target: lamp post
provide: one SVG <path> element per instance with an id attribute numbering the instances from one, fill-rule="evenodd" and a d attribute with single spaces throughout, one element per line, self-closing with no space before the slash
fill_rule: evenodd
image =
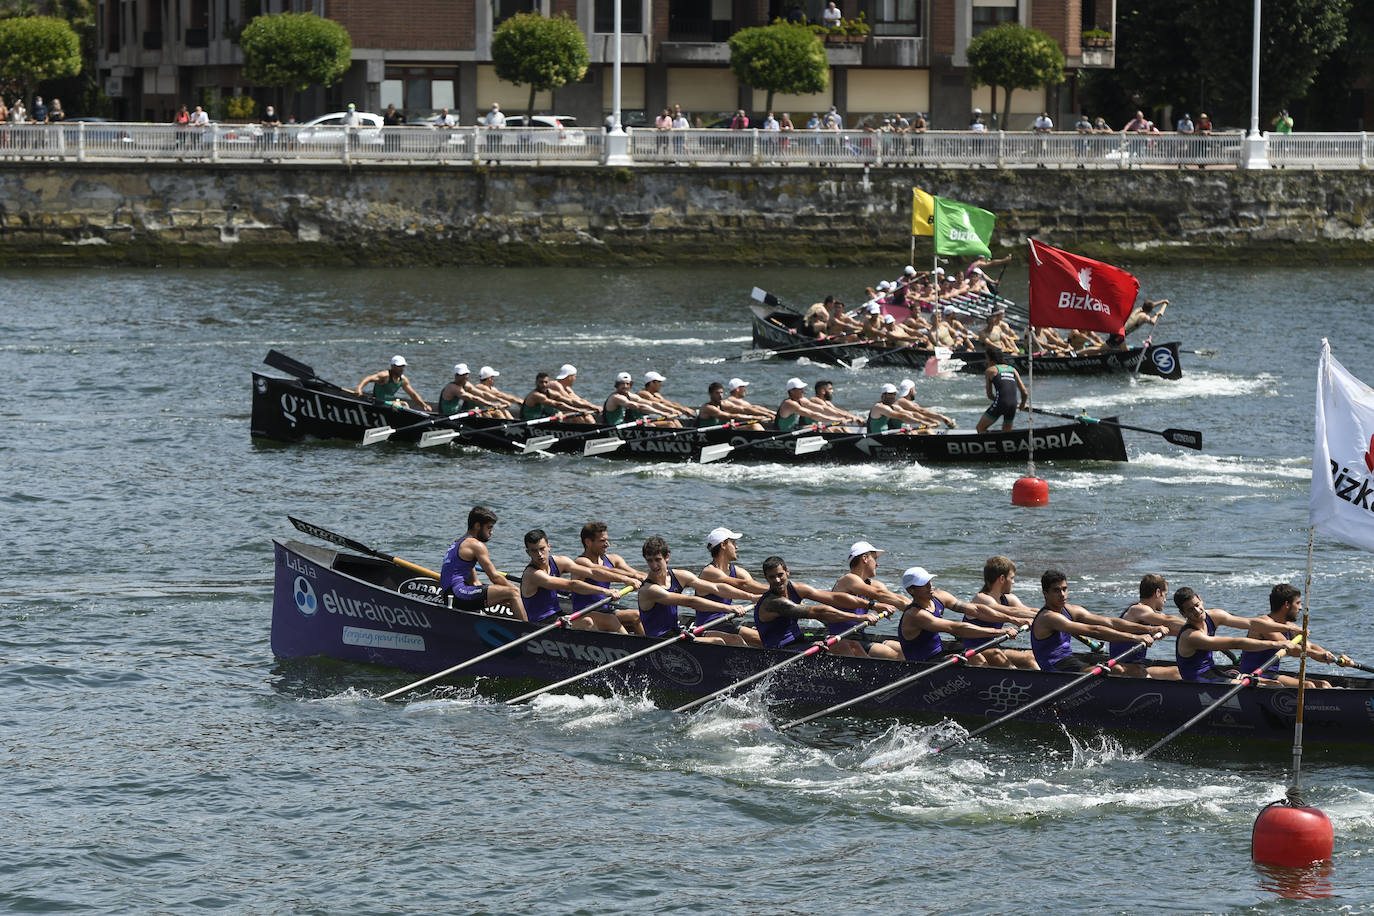
<path id="1" fill-rule="evenodd" d="M 1269 167 L 1266 139 L 1259 133 L 1259 93 L 1261 0 L 1254 0 L 1253 9 L 1251 95 L 1250 128 L 1245 140 L 1245 168 L 1250 169 L 1263 169 Z"/>
<path id="2" fill-rule="evenodd" d="M 622 0 L 614 0 L 613 9 L 614 22 L 613 43 L 612 91 L 613 99 L 612 125 L 607 137 L 605 164 L 609 165 L 622 166 L 633 164 L 628 152 L 628 137 L 623 128 L 621 121 L 621 88 Z M 631 2 L 641 2 L 641 0 L 631 0 Z"/>

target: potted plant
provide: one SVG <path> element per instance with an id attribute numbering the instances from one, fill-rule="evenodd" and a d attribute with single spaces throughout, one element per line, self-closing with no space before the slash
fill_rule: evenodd
<path id="1" fill-rule="evenodd" d="M 867 22 L 865 12 L 860 12 L 857 17 L 842 24 L 847 40 L 853 43 L 861 43 L 865 41 L 871 32 L 871 28 Z"/>
<path id="2" fill-rule="evenodd" d="M 1112 36 L 1110 32 L 1100 29 L 1093 29 L 1085 30 L 1082 34 L 1082 46 L 1085 48 L 1108 48 L 1112 46 Z"/>

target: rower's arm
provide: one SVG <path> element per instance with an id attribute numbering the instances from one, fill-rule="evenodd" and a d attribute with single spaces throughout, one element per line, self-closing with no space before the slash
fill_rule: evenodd
<path id="1" fill-rule="evenodd" d="M 430 410 L 430 406 L 418 393 L 411 384 L 403 375 L 402 380 L 402 386 L 406 393 L 424 410 Z"/>
<path id="2" fill-rule="evenodd" d="M 364 387 L 369 384 L 373 384 L 388 377 L 389 373 L 383 372 L 379 372 L 367 376 L 362 380 L 358 384 L 353 393 L 362 396 Z"/>

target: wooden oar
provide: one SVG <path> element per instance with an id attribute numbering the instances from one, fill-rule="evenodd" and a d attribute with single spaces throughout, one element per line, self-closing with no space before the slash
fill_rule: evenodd
<path id="1" fill-rule="evenodd" d="M 1170 302 L 1166 300 L 1160 309 L 1155 321 L 1152 325 L 1151 331 L 1141 348 L 1141 355 L 1136 364 L 1134 377 L 1138 378 L 1140 374 L 1143 363 L 1151 345 L 1157 326 L 1158 321 L 1163 315 Z"/>
<path id="2" fill-rule="evenodd" d="M 845 347 L 870 347 L 881 342 L 870 340 L 861 340 L 826 344 L 819 344 L 809 343 L 786 348 L 772 349 L 755 349 L 743 352 L 737 357 L 729 357 L 724 361 L 759 361 L 786 354 L 829 350 Z M 857 363 L 859 359 L 867 360 L 867 357 L 859 357 L 853 362 Z M 862 367 L 850 364 L 853 369 Z M 823 340 L 828 338 L 817 338 L 817 340 Z"/>
<path id="3" fill-rule="evenodd" d="M 1367 672 L 1374 673 L 1374 667 L 1356 662 L 1350 659 L 1346 656 L 1340 656 L 1335 663 L 1341 667 L 1346 667 L 1353 668 Z"/>
<path id="4" fill-rule="evenodd" d="M 1087 424 L 1098 424 L 1147 433 L 1161 436 L 1173 444 L 1198 450 L 1202 449 L 1202 431 L 1170 428 L 1161 431 L 1122 423 L 1094 418 L 1083 415 L 1076 415 L 1031 407 L 1026 409 L 1036 413 L 1060 417 Z"/>
<path id="5" fill-rule="evenodd" d="M 395 429 L 388 425 L 366 429 L 362 441 L 362 445 L 369 445 L 379 441 L 387 440 L 397 433 L 403 433 L 436 423 L 457 421 L 461 419 L 479 414 L 487 410 L 494 409 L 485 407 L 449 415 L 439 415 L 420 422 Z"/>
<path id="6" fill-rule="evenodd" d="M 991 639 L 978 647 L 965 650 L 923 671 L 900 679 L 885 686 L 809 715 L 790 721 L 779 726 L 777 731 L 783 731 L 844 710 L 865 701 L 903 688 L 945 668 L 960 663 L 965 663 L 974 655 L 1023 633 L 1031 626 L 1027 623 L 1020 626 L 1016 633 L 1009 633 Z"/>
<path id="7" fill-rule="evenodd" d="M 528 439 L 519 445 L 526 455 L 536 452 L 542 452 L 552 444 L 573 442 L 591 436 L 649 424 L 662 417 L 652 415 L 646 417 L 610 426 L 596 426 L 586 431 L 563 437 L 549 436 L 535 437 Z M 591 446 L 601 444 L 595 451 L 584 448 L 584 455 L 598 454 L 618 447 L 624 442 L 616 436 L 608 439 L 596 440 L 586 445 Z M 609 441 L 617 444 L 607 447 L 603 444 Z"/>
<path id="8" fill-rule="evenodd" d="M 707 695 L 672 710 L 677 713 L 687 712 L 734 691 L 739 688 L 756 682 L 782 668 L 812 656 L 870 625 L 866 620 L 855 625 L 836 635 L 832 635 L 810 645 L 804 650 L 795 653 L 784 660 L 776 664 Z M 878 616 L 880 620 L 891 615 L 892 611 L 885 611 Z"/>
<path id="9" fill-rule="evenodd" d="M 997 726 L 1009 721 L 1062 695 L 1080 686 L 1087 679 L 1107 673 L 1111 667 L 1123 659 L 1145 647 L 1144 640 L 1136 640 L 1131 647 L 1120 655 L 1105 662 L 1094 666 L 1073 677 L 1069 683 L 991 722 L 987 723 L 964 736 L 939 747 L 932 749 L 931 753 L 940 753 L 959 745 Z"/>
<path id="10" fill-rule="evenodd" d="M 585 679 L 610 669 L 661 650 L 675 643 L 686 640 L 692 640 L 707 630 L 725 621 L 735 619 L 749 611 L 751 607 L 742 607 L 737 610 L 709 622 L 678 633 L 642 650 L 626 655 L 587 671 L 526 693 L 506 701 L 506 705 L 517 705 L 538 696 L 575 682 Z"/>
<path id="11" fill-rule="evenodd" d="M 785 438 L 801 436 L 805 433 L 818 431 L 832 424 L 822 423 L 816 423 L 789 431 L 756 439 L 737 445 L 722 443 L 703 447 L 699 459 L 699 463 L 704 464 L 713 462 L 722 458 L 736 450 L 750 448 L 765 442 L 774 441 Z"/>
<path id="12" fill-rule="evenodd" d="M 575 412 L 563 412 L 530 420 L 523 420 L 488 428 L 468 428 L 453 430 L 433 430 L 422 434 L 419 445 L 423 448 L 444 444 L 456 438 L 472 435 L 495 435 L 510 429 L 534 426 L 563 419 L 570 416 L 577 416 L 593 412 L 592 409 Z"/>
<path id="13" fill-rule="evenodd" d="M 1168 735 L 1158 741 L 1141 754 L 1141 759 L 1150 756 L 1153 752 L 1166 744 L 1208 716 L 1241 690 L 1256 683 L 1264 671 L 1275 665 L 1285 657 L 1283 652 L 1278 652 L 1261 666 L 1248 674 L 1243 675 L 1240 682 L 1222 696 Z"/>
<path id="14" fill-rule="evenodd" d="M 576 612 L 565 616 L 559 616 L 554 622 L 487 652 L 444 670 L 380 696 L 379 700 L 388 700 L 479 663 L 487 659 L 530 641 L 557 628 L 564 627 L 611 601 L 617 600 L 633 590 L 633 586 L 627 586 L 616 595 L 607 596 Z"/>
<path id="15" fill-rule="evenodd" d="M 427 568 L 375 549 L 352 539 L 288 515 L 288 519 L 297 530 L 322 540 L 332 543 L 391 562 L 401 567 L 437 580 L 440 574 Z"/>

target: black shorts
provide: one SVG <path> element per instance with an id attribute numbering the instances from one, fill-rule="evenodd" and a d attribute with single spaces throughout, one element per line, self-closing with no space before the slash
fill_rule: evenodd
<path id="1" fill-rule="evenodd" d="M 470 611 L 482 611 L 488 606 L 488 586 L 484 584 L 475 590 L 459 594 L 452 594 L 449 599 L 451 608 Z"/>
<path id="2" fill-rule="evenodd" d="M 985 412 L 984 416 L 990 420 L 995 420 L 1000 417 L 1005 423 L 1013 423 L 1019 406 L 1013 401 L 1006 404 L 1001 404 L 994 402 Z"/>
<path id="3" fill-rule="evenodd" d="M 1054 665 L 1051 670 L 1070 673 L 1076 673 L 1085 671 L 1105 661 L 1105 658 L 1081 657 L 1072 655 L 1062 659 Z"/>

